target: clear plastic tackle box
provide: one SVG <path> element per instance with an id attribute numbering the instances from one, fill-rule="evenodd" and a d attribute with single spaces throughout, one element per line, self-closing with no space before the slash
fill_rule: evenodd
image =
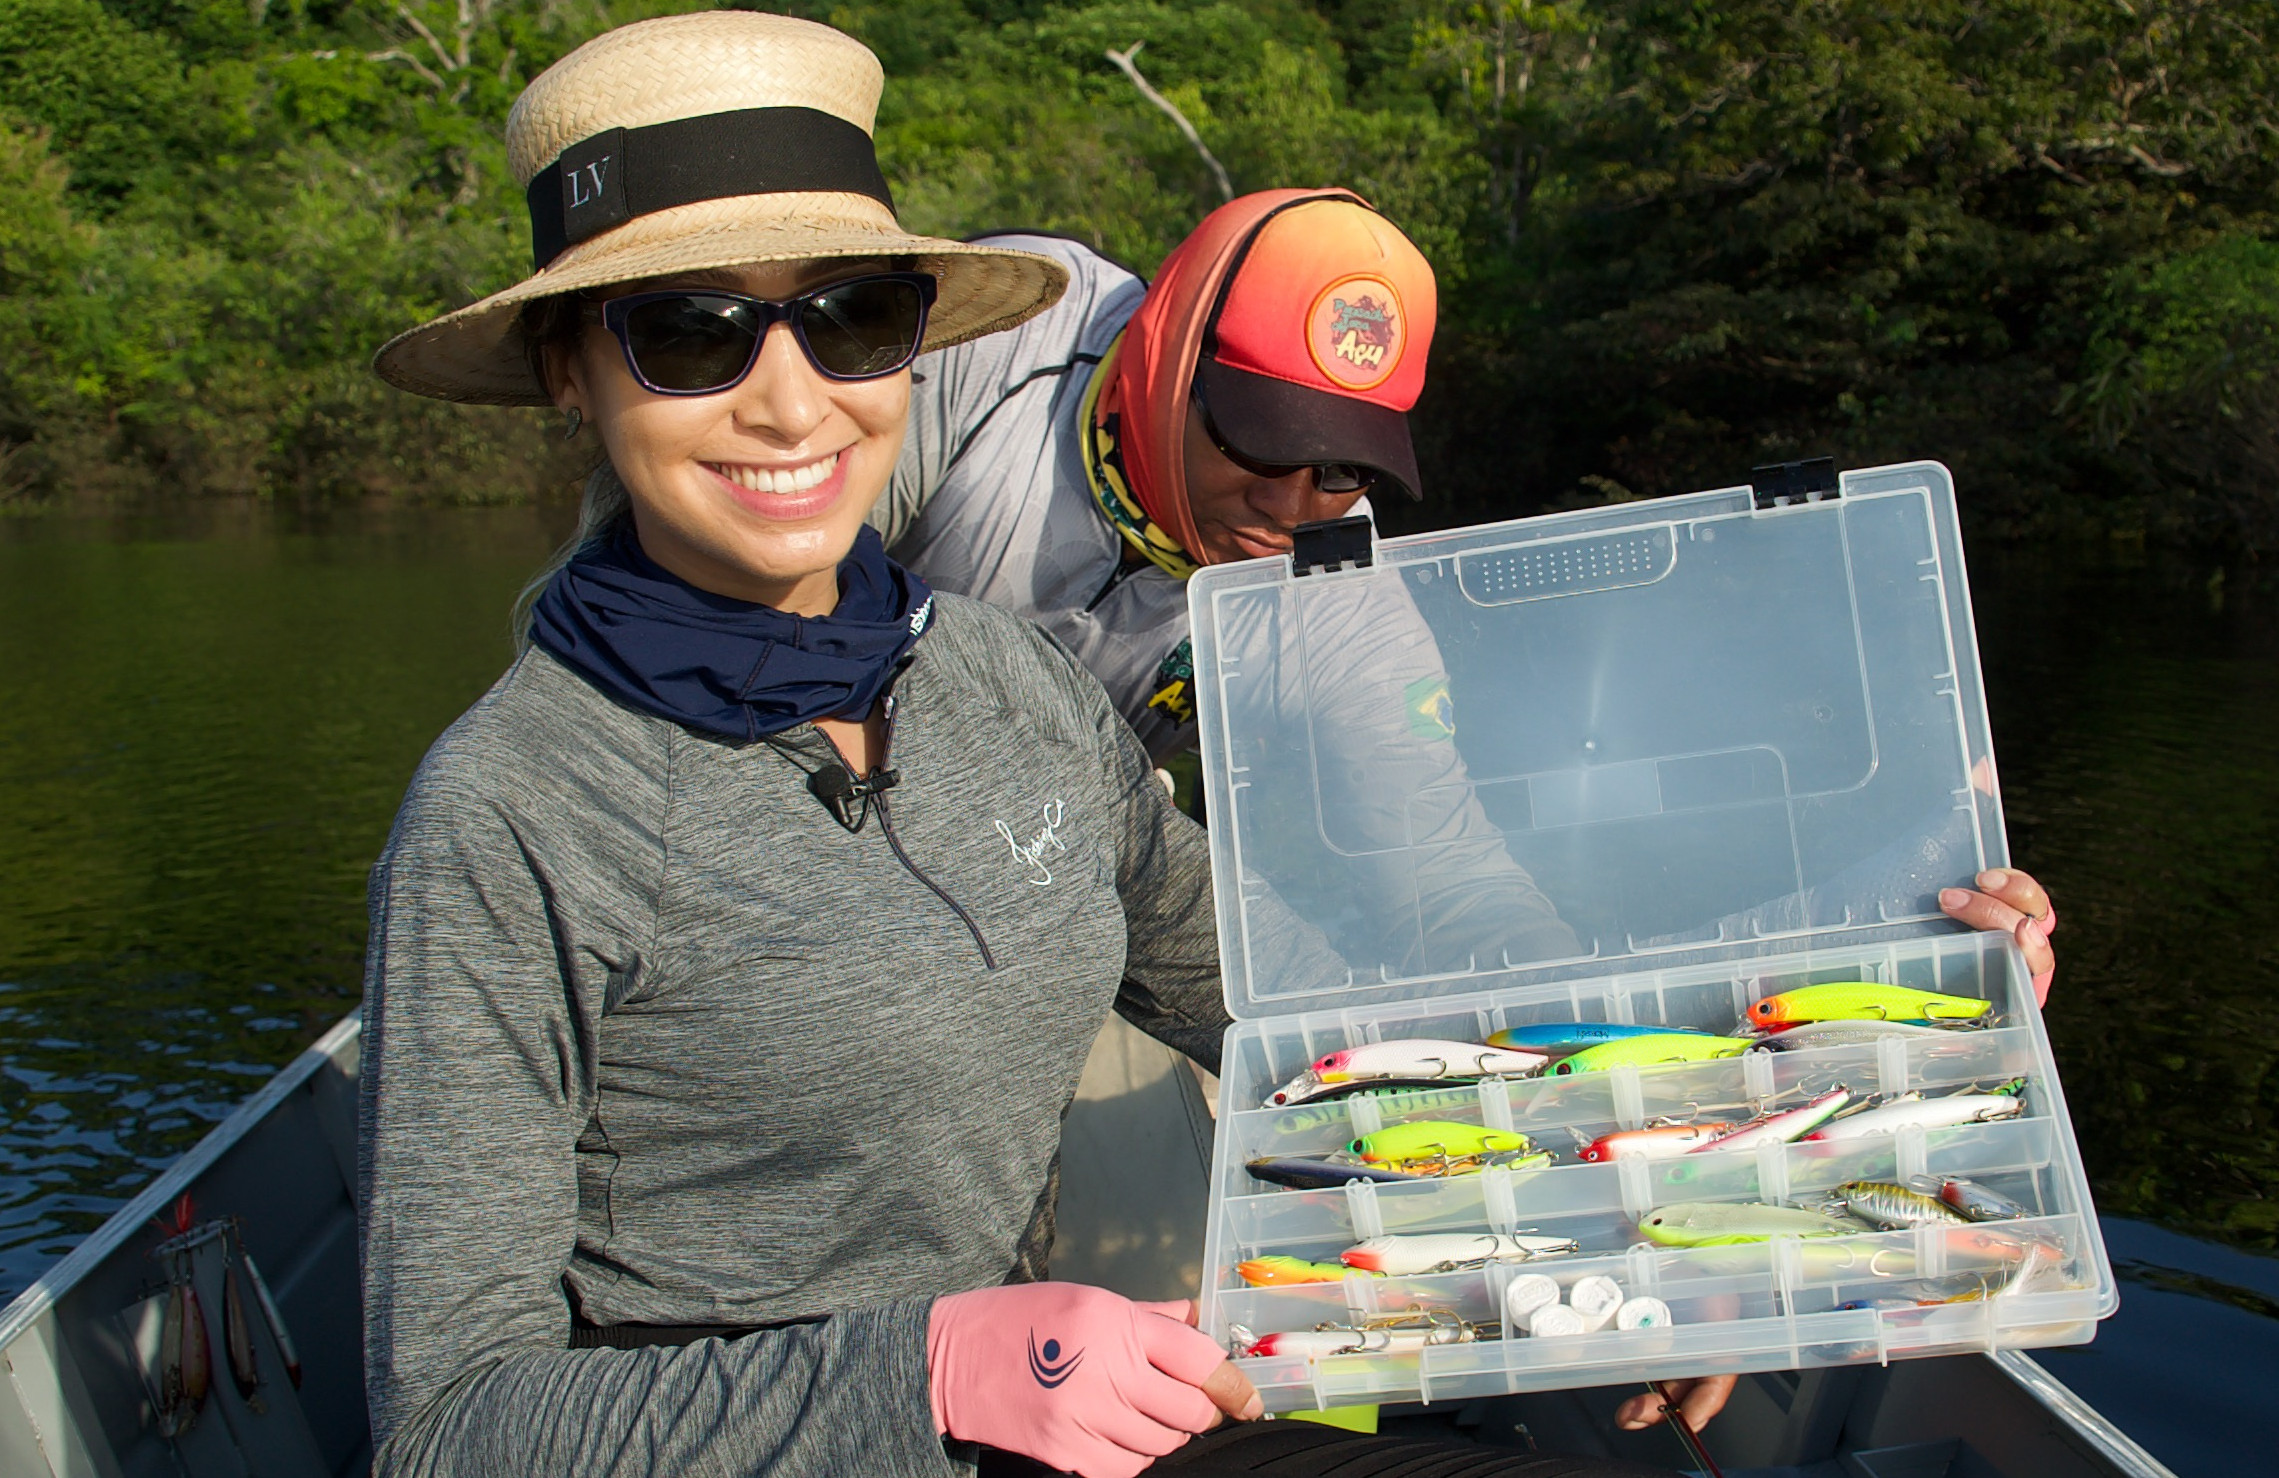
<path id="1" fill-rule="evenodd" d="M 1208 568 L 1190 580 L 1196 690 L 1229 1030 L 1224 1052 L 1207 1236 L 1203 1328 L 1220 1338 L 1414 1320 L 1463 1331 L 1451 1343 L 1244 1359 L 1270 1411 L 1418 1400 L 2084 1342 L 2118 1301 L 2049 1043 L 2015 942 L 1961 929 L 1938 912 L 1936 892 L 2008 860 L 1949 472 L 1924 462 L 1843 473 L 1799 463 L 1758 485 L 1376 542 L 1363 524 L 1315 535 L 1291 557 Z M 1522 1023 L 1585 1020 L 1734 1032 L 1752 1002 L 1799 985 L 1856 979 L 1988 999 L 1990 1024 L 1974 1030 L 1560 1076 L 1514 1077 L 1274 1109 L 1267 1096 L 1328 1051 L 1406 1037 L 1474 1041 Z M 2011 1119 L 1848 1140 L 1584 1164 L 1574 1147 L 1609 1131 L 1695 1117 L 1737 1121 L 1841 1084 L 1858 1095 L 1943 1094 L 2023 1078 L 2024 1111 Z M 1644 1240 L 1639 1219 L 1673 1202 L 1818 1205 L 1841 1183 L 1964 1176 L 2025 1207 L 2025 1219 L 1679 1249 Z M 1326 1154 L 1380 1128 L 1425 1119 L 1520 1131 L 1558 1157 L 1547 1166 L 1301 1191 L 1253 1178 L 1252 1159 Z M 1236 1266 L 1269 1255 L 1327 1262 L 1373 1236 L 1514 1231 L 1575 1241 L 1570 1255 L 1253 1288 Z M 1507 1326 L 1504 1291 L 1529 1273 L 1572 1285 L 1598 1274 L 1668 1310 L 1650 1326 L 1541 1338 Z"/>

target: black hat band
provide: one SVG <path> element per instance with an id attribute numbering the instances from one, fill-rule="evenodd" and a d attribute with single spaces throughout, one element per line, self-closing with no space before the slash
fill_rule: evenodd
<path id="1" fill-rule="evenodd" d="M 747 195 L 802 192 L 842 192 L 869 196 L 893 210 L 891 194 L 878 166 L 872 137 L 857 125 L 827 112 L 801 106 L 747 109 L 673 120 L 638 128 L 609 130 L 572 144 L 530 181 L 526 193 L 531 217 L 534 267 L 542 270 L 568 248 L 638 216 L 707 200 Z"/>

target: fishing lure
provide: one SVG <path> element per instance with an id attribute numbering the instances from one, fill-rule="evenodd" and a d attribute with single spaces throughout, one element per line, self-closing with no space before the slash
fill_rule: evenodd
<path id="1" fill-rule="evenodd" d="M 225 1350 L 233 1381 L 240 1396 L 258 1414 L 263 1408 L 257 1393 L 260 1385 L 259 1367 L 245 1310 L 245 1296 L 225 1238 L 224 1245 L 224 1268 L 223 1315 Z"/>
<path id="2" fill-rule="evenodd" d="M 1523 1025 L 1496 1032 L 1485 1038 L 1488 1046 L 1540 1053 L 1555 1057 L 1566 1055 L 1607 1042 L 1656 1035 L 1705 1035 L 1657 1025 L 1601 1022 L 1551 1022 Z"/>
<path id="3" fill-rule="evenodd" d="M 1839 1086 L 1798 1107 L 1765 1115 L 1691 1148 L 1688 1153 L 1747 1148 L 1763 1143 L 1787 1143 L 1795 1141 L 1828 1122 L 1853 1100 L 1847 1089 Z"/>
<path id="4" fill-rule="evenodd" d="M 1671 1063 L 1690 1063 L 1737 1056 L 1753 1044 L 1753 1039 L 1729 1038 L 1700 1033 L 1663 1031 L 1605 1042 L 1583 1049 L 1556 1062 L 1549 1070 L 1553 1075 L 1569 1075 L 1604 1070 L 1620 1066 L 1648 1066 Z"/>
<path id="5" fill-rule="evenodd" d="M 1400 1098 L 1398 1105 L 1388 1105 L 1388 1112 L 1448 1113 L 1477 1108 L 1480 1102 L 1476 1084 L 1466 1083 L 1451 1088 L 1449 1080 L 1375 1080 L 1345 1085 L 1323 1092 L 1277 1116 L 1271 1123 L 1275 1135 L 1290 1135 L 1348 1122 L 1349 1112 L 1341 1105 L 1350 1098 Z"/>
<path id="6" fill-rule="evenodd" d="M 1348 1325 L 1324 1323 L 1311 1330 L 1255 1335 L 1238 1324 L 1229 1328 L 1235 1350 L 1245 1357 L 1300 1355 L 1313 1358 L 1359 1353 L 1386 1354 L 1412 1353 L 1428 1347 L 1500 1338 L 1500 1326 L 1493 1322 L 1473 1323 L 1445 1310 L 1414 1309 L 1382 1315 Z"/>
<path id="7" fill-rule="evenodd" d="M 1927 1100 L 1912 1094 L 1835 1120 L 1805 1136 L 1802 1142 L 1839 1142 L 1896 1133 L 1904 1125 L 1915 1124 L 1928 1130 L 2016 1118 L 2025 1112 L 2025 1104 L 2015 1090 L 2022 1086 L 2022 1080 L 2017 1080 L 1994 1093 L 1960 1093 Z"/>
<path id="8" fill-rule="evenodd" d="M 1958 1024 L 1934 1026 L 1914 1022 L 1885 1020 L 1833 1020 L 1821 1022 L 1804 1022 L 1783 1027 L 1754 1041 L 1753 1050 L 1788 1051 L 1835 1047 L 1873 1045 L 1886 1037 L 1908 1040 L 1935 1037 L 1953 1039 L 1961 1028 Z"/>
<path id="9" fill-rule="evenodd" d="M 1284 1106 L 1308 1101 L 1324 1090 L 1355 1082 L 1382 1079 L 1429 1081 L 1450 1078 L 1525 1075 L 1539 1071 L 1549 1059 L 1543 1053 L 1514 1051 L 1471 1043 L 1434 1039 L 1408 1039 L 1362 1045 L 1327 1053 L 1267 1098 L 1267 1107 Z"/>
<path id="10" fill-rule="evenodd" d="M 1881 1230 L 1899 1230 L 1927 1224 L 1966 1224 L 1967 1218 L 1937 1198 L 1896 1184 L 1866 1181 L 1854 1181 L 1838 1186 L 1832 1201 L 1860 1220 Z"/>
<path id="11" fill-rule="evenodd" d="M 1246 1162 L 1246 1171 L 1255 1178 L 1272 1184 L 1304 1190 L 1337 1188 L 1355 1180 L 1383 1183 L 1406 1182 L 1430 1177 L 1382 1165 L 1374 1165 L 1344 1156 L 1317 1157 L 1263 1157 Z"/>
<path id="12" fill-rule="evenodd" d="M 1589 1142 L 1577 1151 L 1577 1158 L 1587 1163 L 1602 1164 L 1625 1158 L 1665 1159 L 1682 1155 L 1705 1144 L 1737 1126 L 1721 1121 L 1698 1124 L 1652 1124 L 1637 1130 L 1614 1131 Z"/>
<path id="13" fill-rule="evenodd" d="M 1340 1254 L 1344 1267 L 1397 1276 L 1450 1272 L 1497 1262 L 1522 1262 L 1577 1253 L 1580 1243 L 1568 1238 L 1515 1234 L 1454 1234 L 1387 1235 L 1369 1239 Z"/>
<path id="14" fill-rule="evenodd" d="M 1915 1184 L 1918 1189 L 1928 1188 L 1941 1202 L 1972 1222 L 1984 1222 L 2025 1218 L 2034 1214 L 2030 1208 L 1967 1178 L 1918 1177 Z"/>
<path id="15" fill-rule="evenodd" d="M 1426 1120 L 1389 1126 L 1355 1139 L 1345 1148 L 1367 1162 L 1405 1168 L 1418 1162 L 1433 1163 L 1495 1154 L 1528 1153 L 1534 1148 L 1525 1134 L 1448 1121 Z"/>
<path id="16" fill-rule="evenodd" d="M 1762 1030 L 1776 1031 L 1801 1024 L 1843 1020 L 1877 1020 L 1922 1023 L 1977 1020 L 1992 1008 L 1989 1001 L 1872 982 L 1837 982 L 1803 987 L 1770 996 L 1753 1004 L 1747 1012 L 1748 1023 Z"/>
<path id="17" fill-rule="evenodd" d="M 1354 1270 L 1342 1263 L 1320 1263 L 1283 1255 L 1266 1255 L 1239 1263 L 1235 1271 L 1247 1285 L 1255 1287 L 1278 1287 L 1340 1282 Z"/>
<path id="18" fill-rule="evenodd" d="M 1806 1209 L 1750 1203 L 1705 1202 L 1701 1203 L 1677 1203 L 1652 1210 L 1639 1222 L 1640 1233 L 1657 1244 L 1677 1248 L 1709 1247 L 1763 1242 L 1777 1236 L 1816 1238 L 1855 1234 L 1864 1230 L 1861 1223 Z"/>
<path id="19" fill-rule="evenodd" d="M 295 1346 L 276 1302 L 249 1249 L 243 1247 L 241 1242 L 240 1254 L 248 1279 L 271 1335 L 291 1386 L 297 1390 L 302 1384 L 302 1369 Z"/>

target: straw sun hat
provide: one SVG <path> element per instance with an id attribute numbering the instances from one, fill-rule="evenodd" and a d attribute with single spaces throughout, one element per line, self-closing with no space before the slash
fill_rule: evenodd
<path id="1" fill-rule="evenodd" d="M 583 45 L 534 80 L 515 103 L 505 127 L 509 161 L 530 202 L 536 271 L 522 282 L 401 335 L 379 350 L 374 369 L 395 387 L 454 402 L 542 406 L 551 402 L 532 373 L 520 324 L 521 308 L 532 300 L 651 277 L 783 260 L 908 257 L 940 283 L 923 348 L 930 351 L 1014 326 L 1057 301 L 1067 281 L 1063 267 L 1040 255 L 908 234 L 898 225 L 870 138 L 884 73 L 867 47 L 827 26 L 783 16 L 721 10 L 655 19 L 615 29 Z"/>

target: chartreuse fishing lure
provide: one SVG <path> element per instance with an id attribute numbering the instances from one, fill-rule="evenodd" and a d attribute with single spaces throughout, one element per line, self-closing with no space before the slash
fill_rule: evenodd
<path id="1" fill-rule="evenodd" d="M 1426 1120 L 1389 1126 L 1353 1140 L 1346 1150 L 1369 1163 L 1404 1168 L 1412 1165 L 1471 1159 L 1490 1155 L 1529 1154 L 1534 1146 L 1526 1134 L 1454 1122 Z"/>
<path id="2" fill-rule="evenodd" d="M 1990 1001 L 1873 982 L 1835 982 L 1802 987 L 1770 996 L 1753 1004 L 1747 1012 L 1749 1024 L 1763 1031 L 1777 1031 L 1800 1024 L 1845 1020 L 1877 1020 L 1924 1024 L 1972 1022 L 1984 1017 L 1991 1009 Z"/>
<path id="3" fill-rule="evenodd" d="M 1340 1262 L 1322 1263 L 1284 1255 L 1267 1255 L 1240 1262 L 1235 1270 L 1247 1285 L 1257 1287 L 1277 1287 L 1339 1282 L 1355 1270 Z"/>
<path id="4" fill-rule="evenodd" d="M 1639 1222 L 1640 1233 L 1657 1244 L 1675 1248 L 1710 1247 L 1764 1242 L 1776 1237 L 1822 1238 L 1856 1234 L 1865 1230 L 1859 1222 L 1806 1209 L 1750 1203 L 1675 1203 L 1652 1210 Z"/>
<path id="5" fill-rule="evenodd" d="M 1554 1075 L 1571 1075 L 1627 1066 L 1641 1067 L 1678 1063 L 1692 1063 L 1737 1056 L 1754 1044 L 1750 1039 L 1722 1037 L 1690 1032 L 1657 1032 L 1600 1043 L 1561 1059 L 1548 1070 Z"/>

